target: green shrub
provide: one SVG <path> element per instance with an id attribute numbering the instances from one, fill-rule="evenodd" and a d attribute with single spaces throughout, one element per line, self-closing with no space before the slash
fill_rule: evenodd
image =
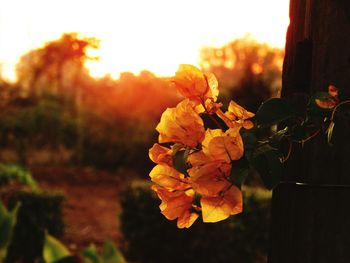
<path id="1" fill-rule="evenodd" d="M 30 263 L 42 258 L 42 254 L 46 231 L 52 235 L 57 236 L 62 236 L 64 227 L 62 216 L 62 212 L 64 197 L 60 194 L 47 193 L 41 190 L 35 181 L 32 177 L 30 172 L 20 166 L 0 163 L 0 202 L 4 202 L 9 209 L 15 211 L 14 208 L 19 207 L 16 211 L 16 223 L 11 231 L 11 239 L 6 247 L 6 256 L 4 262 L 9 263 L 17 262 Z"/>
<path id="2" fill-rule="evenodd" d="M 38 188 L 37 184 L 33 178 L 32 177 L 29 171 L 25 169 L 20 166 L 12 164 L 8 164 L 0 163 L 0 186 L 8 185 L 9 184 L 13 182 L 18 182 L 24 185 L 30 186 L 29 187 L 33 190 L 37 190 Z"/>
<path id="3" fill-rule="evenodd" d="M 13 194 L 9 197 L 8 206 L 13 207 L 19 202 L 21 205 L 17 215 L 17 223 L 14 228 L 12 240 L 8 247 L 7 255 L 4 263 L 22 262 L 24 263 L 34 262 L 38 259 L 41 259 L 44 241 L 45 233 L 46 230 L 52 235 L 57 237 L 62 236 L 64 227 L 62 216 L 62 207 L 64 199 L 62 195 L 42 192 L 18 192 Z"/>
<path id="4" fill-rule="evenodd" d="M 233 262 L 246 263 L 265 262 L 268 246 L 268 235 L 270 211 L 270 193 L 262 190 L 249 188 L 244 190 L 244 212 L 227 220 L 213 224 L 205 224 L 198 220 L 191 228 L 183 230 L 176 228 L 176 222 L 169 222 L 160 212 L 158 206 L 160 202 L 150 189 L 149 184 L 137 184 L 129 187 L 123 194 L 122 201 L 121 228 L 127 244 L 126 258 L 132 262 L 153 263 L 168 262 L 204 262 L 208 263 Z"/>

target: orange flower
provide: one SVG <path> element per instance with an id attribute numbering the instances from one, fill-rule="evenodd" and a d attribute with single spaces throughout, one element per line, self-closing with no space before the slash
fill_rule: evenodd
<path id="1" fill-rule="evenodd" d="M 172 160 L 171 149 L 164 147 L 156 143 L 155 143 L 149 151 L 149 156 L 151 160 L 155 163 L 160 164 L 167 164 L 171 166 L 172 166 Z"/>
<path id="2" fill-rule="evenodd" d="M 213 101 L 209 99 L 208 99 L 204 102 L 204 106 L 200 105 L 202 110 L 201 112 L 205 112 L 204 111 L 209 114 L 213 114 L 217 112 L 222 107 L 222 103 L 218 103 Z"/>
<path id="3" fill-rule="evenodd" d="M 315 99 L 315 103 L 321 108 L 326 109 L 331 109 L 335 107 L 339 102 L 338 95 L 338 90 L 334 85 L 330 85 L 328 88 L 328 93 L 330 96 L 329 98 L 321 99 Z"/>
<path id="4" fill-rule="evenodd" d="M 174 108 L 169 108 L 161 115 L 161 120 L 156 129 L 159 133 L 159 143 L 165 143 L 170 142 L 179 143 L 193 148 L 203 140 L 204 136 L 204 125 L 202 120 L 199 116 L 194 104 L 187 99 L 181 102 Z"/>
<path id="5" fill-rule="evenodd" d="M 199 215 L 193 211 L 193 207 L 192 203 L 193 197 L 190 192 L 186 192 L 178 191 L 173 192 L 166 190 L 166 189 L 156 185 L 152 186 L 152 188 L 155 191 L 162 202 L 159 206 L 162 214 L 169 220 L 173 220 L 177 218 L 177 224 L 178 228 L 188 228 L 192 225 Z"/>
<path id="6" fill-rule="evenodd" d="M 327 99 L 319 100 L 321 99 L 315 99 L 316 104 L 321 108 L 326 109 L 330 109 L 334 108 L 337 104 L 337 102 L 331 98 Z"/>
<path id="7" fill-rule="evenodd" d="M 170 166 L 164 164 L 160 164 L 155 166 L 152 170 L 149 175 L 150 176 L 152 181 L 157 184 L 171 191 L 174 190 L 183 190 L 189 188 L 189 184 L 187 179 L 184 176 L 184 175 L 179 172 L 174 168 Z"/>
<path id="8" fill-rule="evenodd" d="M 205 155 L 209 156 L 214 160 L 229 163 L 233 160 L 237 160 L 241 158 L 244 152 L 243 143 L 242 139 L 237 129 L 232 128 L 224 132 L 220 129 L 212 130 L 208 128 L 205 134 L 205 138 L 202 143 L 202 149 Z"/>
<path id="9" fill-rule="evenodd" d="M 203 151 L 198 151 L 193 153 L 188 156 L 188 161 L 191 165 L 193 167 L 197 166 L 201 166 L 207 164 L 207 163 L 215 161 L 211 156 L 207 156 Z"/>
<path id="10" fill-rule="evenodd" d="M 328 89 L 328 93 L 331 94 L 329 95 L 335 98 L 336 97 L 338 97 L 338 89 L 333 85 L 329 85 Z"/>
<path id="11" fill-rule="evenodd" d="M 231 100 L 228 109 L 228 111 L 224 113 L 220 111 L 218 111 L 218 116 L 225 122 L 228 127 L 233 128 L 239 126 L 237 127 L 242 127 L 246 129 L 250 129 L 254 127 L 253 122 L 247 119 L 253 118 L 255 114 L 246 110 L 235 102 Z"/>
<path id="12" fill-rule="evenodd" d="M 201 203 L 202 211 L 203 222 L 217 222 L 223 220 L 227 218 L 231 215 L 234 215 L 242 212 L 242 206 L 243 208 L 242 199 L 242 194 L 240 190 L 235 185 L 231 185 L 229 189 L 225 191 L 223 191 L 221 195 L 216 197 L 202 197 L 200 203 Z"/>
<path id="13" fill-rule="evenodd" d="M 231 184 L 227 179 L 230 174 L 231 169 L 231 165 L 226 163 L 212 162 L 201 166 L 196 166 L 190 169 L 189 168 L 190 181 L 193 188 L 196 192 L 203 196 L 218 196 L 220 192 L 225 191 L 223 190 L 228 189 Z"/>
<path id="14" fill-rule="evenodd" d="M 203 103 L 209 98 L 214 101 L 216 101 L 219 92 L 218 89 L 218 82 L 216 78 L 213 74 L 206 74 L 202 73 L 199 69 L 191 65 L 184 64 L 179 67 L 173 80 L 178 91 L 185 97 L 189 99 L 198 103 Z"/>

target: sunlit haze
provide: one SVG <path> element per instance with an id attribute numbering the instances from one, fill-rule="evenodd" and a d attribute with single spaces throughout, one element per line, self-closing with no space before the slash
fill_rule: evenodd
<path id="1" fill-rule="evenodd" d="M 116 78 L 120 72 L 129 71 L 136 73 L 145 69 L 149 70 L 160 76 L 172 75 L 180 63 L 198 64 L 199 49 L 203 46 L 220 46 L 231 40 L 249 33 L 259 41 L 278 47 L 284 47 L 286 29 L 289 22 L 288 10 L 289 0 L 191 0 L 101 0 L 97 1 L 81 0 L 63 0 L 59 1 L 37 0 L 0 0 L 0 63 L 3 77 L 7 79 L 15 79 L 14 66 L 20 57 L 29 50 L 43 45 L 45 41 L 57 39 L 65 32 L 78 32 L 90 37 L 95 37 L 101 40 L 99 53 L 100 61 L 91 63 L 87 65 L 93 76 L 102 76 L 109 73 Z"/>

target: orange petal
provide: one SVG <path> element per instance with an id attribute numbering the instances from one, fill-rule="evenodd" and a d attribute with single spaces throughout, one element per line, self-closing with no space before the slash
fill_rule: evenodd
<path id="1" fill-rule="evenodd" d="M 253 117 L 255 114 L 248 111 L 241 106 L 235 102 L 231 100 L 228 108 L 228 112 L 234 115 L 236 118 L 241 119 L 247 119 Z"/>
<path id="2" fill-rule="evenodd" d="M 170 165 L 172 165 L 172 161 L 171 150 L 156 143 L 155 143 L 149 151 L 149 156 L 151 160 L 155 163 L 159 164 L 164 163 Z"/>
<path id="3" fill-rule="evenodd" d="M 189 187 L 187 180 L 185 179 L 183 174 L 180 173 L 175 169 L 174 168 L 164 164 L 159 164 L 152 169 L 149 175 L 150 175 L 152 181 L 160 186 L 161 186 L 169 190 L 181 190 L 185 189 Z"/>
<path id="4" fill-rule="evenodd" d="M 204 126 L 203 121 L 198 114 L 195 109 L 195 105 L 187 99 L 182 101 L 174 108 L 169 108 L 162 114 L 160 122 L 155 129 L 159 132 L 159 143 L 173 142 L 183 144 L 189 146 L 193 148 L 198 144 L 204 139 Z"/>
<path id="5" fill-rule="evenodd" d="M 213 161 L 214 161 L 211 157 L 206 155 L 203 151 L 198 151 L 200 152 L 195 152 L 189 155 L 188 160 L 192 167 L 197 166 L 201 166 Z"/>
<path id="6" fill-rule="evenodd" d="M 206 74 L 205 75 L 209 88 L 209 91 L 205 98 L 209 98 L 213 100 L 214 101 L 216 101 L 219 94 L 218 82 L 214 74 L 210 73 Z"/>
<path id="7" fill-rule="evenodd" d="M 197 213 L 192 212 L 192 213 L 188 210 L 186 210 L 182 215 L 178 217 L 177 223 L 177 227 L 180 228 L 189 228 L 196 220 L 199 216 L 199 214 Z"/>
<path id="8" fill-rule="evenodd" d="M 202 142 L 202 146 L 203 152 L 207 155 L 209 155 L 209 144 L 212 139 L 216 137 L 219 137 L 224 135 L 224 132 L 220 129 L 207 129 L 205 132 L 205 137 L 203 141 Z"/>
<path id="9" fill-rule="evenodd" d="M 226 189 L 230 186 L 230 182 L 228 182 L 227 178 L 230 174 L 231 166 L 230 164 L 216 162 L 212 162 L 202 166 L 196 166 L 190 169 L 189 168 L 190 181 L 193 188 L 196 192 L 203 196 L 216 196 L 222 191 Z"/>
<path id="10" fill-rule="evenodd" d="M 224 192 L 222 196 L 214 197 L 202 197 L 201 200 L 202 214 L 203 218 L 203 222 L 217 222 L 223 220 L 227 218 L 231 215 L 234 215 L 242 212 L 242 193 L 237 187 L 232 185 L 228 191 Z"/>
<path id="11" fill-rule="evenodd" d="M 199 100 L 204 97 L 204 96 L 208 91 L 208 85 L 204 74 L 197 68 L 191 65 L 183 64 L 179 66 L 179 67 L 173 80 L 177 89 L 183 96 L 192 100 Z"/>
<path id="12" fill-rule="evenodd" d="M 329 96 L 336 97 L 338 96 L 338 89 L 333 85 L 329 85 L 328 89 L 328 93 L 331 95 Z"/>
<path id="13" fill-rule="evenodd" d="M 254 125 L 252 121 L 246 120 L 248 121 L 244 121 L 243 124 L 243 128 L 248 129 L 250 129 L 254 127 Z"/>
<path id="14" fill-rule="evenodd" d="M 319 100 L 321 99 L 315 99 L 316 104 L 321 108 L 327 109 L 331 109 L 335 107 L 337 104 L 337 102 L 335 100 L 331 99 Z"/>
<path id="15" fill-rule="evenodd" d="M 178 218 L 177 224 L 179 228 L 190 227 L 193 223 L 198 217 L 197 213 L 190 212 L 192 206 L 192 202 L 193 198 L 187 195 L 183 192 L 172 192 L 165 189 L 159 186 L 155 185 L 151 187 L 157 194 L 162 201 L 159 207 L 160 207 L 161 212 L 167 219 L 172 220 Z"/>
<path id="16" fill-rule="evenodd" d="M 218 160 L 229 163 L 233 160 L 237 160 L 241 158 L 242 157 L 244 152 L 242 140 L 240 136 L 235 137 L 229 136 L 219 136 L 221 137 L 216 137 L 214 138 L 210 141 L 208 149 L 209 149 L 209 154 L 213 159 Z"/>

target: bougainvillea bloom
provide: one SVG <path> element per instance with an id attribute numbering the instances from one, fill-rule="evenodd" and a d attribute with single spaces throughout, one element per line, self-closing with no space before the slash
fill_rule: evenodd
<path id="1" fill-rule="evenodd" d="M 233 161 L 241 159 L 244 153 L 244 144 L 239 130 L 243 127 L 247 129 L 252 127 L 252 122 L 248 119 L 255 116 L 236 103 L 231 102 L 227 112 L 223 114 L 221 110 L 222 104 L 216 101 L 218 94 L 218 82 L 213 74 L 205 74 L 195 67 L 190 65 L 181 65 L 174 78 L 175 86 L 186 99 L 182 101 L 174 108 L 169 108 L 162 114 L 160 122 L 155 129 L 159 132 L 159 143 L 154 144 L 149 151 L 149 158 L 157 164 L 150 173 L 150 178 L 154 184 L 152 188 L 161 200 L 160 209 L 162 214 L 169 220 L 176 220 L 179 228 L 189 228 L 202 213 L 203 222 L 217 222 L 225 219 L 242 211 L 242 194 L 239 188 L 233 184 L 232 179 L 235 175 L 231 172 Z M 229 128 L 225 131 L 220 127 L 205 130 L 202 118 L 204 115 L 212 117 L 216 115 L 223 119 Z M 165 147 L 162 143 L 171 144 Z"/>
<path id="2" fill-rule="evenodd" d="M 334 85 L 330 85 L 328 88 L 328 93 L 330 97 L 329 98 L 321 99 L 315 99 L 315 103 L 321 108 L 326 109 L 333 109 L 339 103 L 338 94 L 338 90 Z"/>
<path id="3" fill-rule="evenodd" d="M 155 166 L 152 170 L 149 175 L 150 175 L 152 181 L 160 186 L 165 188 L 171 191 L 174 190 L 183 190 L 189 188 L 188 181 L 184 176 L 184 175 L 179 172 L 171 166 L 165 165 L 160 164 L 160 165 Z"/>
<path id="4" fill-rule="evenodd" d="M 183 96 L 199 103 L 204 103 L 208 98 L 214 101 L 216 101 L 219 92 L 218 89 L 218 82 L 216 78 L 213 74 L 206 74 L 202 73 L 199 69 L 191 65 L 182 64 L 179 68 L 173 80 L 177 89 Z"/>
<path id="5" fill-rule="evenodd" d="M 155 185 L 151 188 L 155 191 L 162 202 L 159 207 L 160 207 L 161 212 L 167 219 L 172 220 L 178 219 L 177 224 L 178 228 L 187 228 L 191 226 L 198 217 L 198 213 L 194 212 L 192 203 L 193 197 L 190 192 L 169 191 L 157 185 Z"/>
<path id="6" fill-rule="evenodd" d="M 254 117 L 254 113 L 248 111 L 234 101 L 230 101 L 229 108 L 228 106 L 228 111 L 223 114 L 222 112 L 219 113 L 219 117 L 229 126 L 227 127 L 242 127 L 246 129 L 250 129 L 254 126 L 252 122 L 253 121 L 248 120 L 253 117 Z"/>
<path id="7" fill-rule="evenodd" d="M 232 184 L 227 180 L 230 174 L 231 168 L 230 164 L 216 162 L 212 162 L 201 166 L 195 166 L 189 170 L 190 179 L 193 189 L 202 196 L 210 196 L 214 197 L 219 195 L 223 191 L 228 188 Z"/>
<path id="8" fill-rule="evenodd" d="M 184 100 L 177 105 L 176 108 L 169 108 L 161 115 L 161 120 L 156 129 L 159 133 L 159 143 L 165 143 L 170 142 L 179 143 L 190 147 L 194 147 L 201 142 L 204 138 L 204 131 L 203 120 L 199 116 L 195 109 L 195 107 L 192 102 L 188 100 Z"/>
<path id="9" fill-rule="evenodd" d="M 156 143 L 155 143 L 149 151 L 149 156 L 152 161 L 157 164 L 165 164 L 172 165 L 172 150 L 168 148 L 162 146 Z"/>
<path id="10" fill-rule="evenodd" d="M 238 131 L 233 137 L 230 133 L 231 130 L 224 132 L 220 129 L 212 130 L 208 128 L 205 134 L 205 138 L 202 143 L 202 149 L 205 154 L 215 160 L 218 161 L 229 163 L 233 160 L 238 160 L 243 156 L 244 150 L 243 142 L 241 137 Z"/>
<path id="11" fill-rule="evenodd" d="M 223 220 L 227 218 L 231 215 L 234 215 L 242 212 L 243 205 L 242 202 L 242 193 L 238 187 L 231 185 L 230 188 L 222 192 L 220 196 L 214 197 L 202 197 L 200 203 L 201 203 L 203 222 L 217 222 Z"/>
<path id="12" fill-rule="evenodd" d="M 328 89 L 328 93 L 331 94 L 329 95 L 335 98 L 336 97 L 338 97 L 338 89 L 333 85 L 329 85 Z"/>
<path id="13" fill-rule="evenodd" d="M 226 112 L 222 110 L 222 103 L 217 102 L 218 92 L 218 82 L 213 74 L 205 74 L 195 67 L 190 65 L 181 65 L 172 81 L 178 90 L 186 98 L 174 108 L 169 108 L 162 114 L 160 122 L 155 129 L 159 132 L 159 143 L 154 144 L 149 151 L 149 158 L 157 164 L 150 173 L 150 178 L 154 184 L 152 188 L 156 193 L 161 201 L 160 208 L 162 214 L 169 220 L 177 220 L 178 228 L 188 228 L 201 216 L 203 222 L 217 222 L 242 212 L 243 208 L 241 186 L 252 165 L 260 174 L 273 179 L 265 182 L 270 189 L 277 184 L 271 185 L 271 181 L 277 181 L 280 176 L 278 169 L 271 168 L 278 167 L 289 158 L 292 148 L 293 129 L 287 127 L 262 140 L 253 133 L 248 133 L 241 128 L 248 129 L 253 128 L 253 114 L 235 102 L 231 101 Z M 312 115 L 306 114 L 305 119 L 300 116 L 296 116 L 299 124 L 292 124 L 300 127 L 310 129 L 311 135 L 296 142 L 303 143 L 318 135 L 327 124 L 328 143 L 330 141 L 335 123 L 335 115 L 338 107 L 345 104 L 349 104 L 350 100 L 340 101 L 338 97 L 338 91 L 335 86 L 329 85 L 328 93 L 319 93 L 315 102 L 319 107 L 332 110 L 331 118 L 325 118 L 319 129 L 315 130 L 314 122 L 307 123 Z M 279 106 L 284 101 L 276 98 L 262 105 L 258 112 L 257 122 L 263 126 L 271 125 L 268 119 L 279 119 L 284 120 L 295 111 L 278 113 Z M 286 138 L 290 145 L 287 156 L 272 148 L 265 147 L 276 141 L 275 134 L 280 138 Z M 248 136 L 246 157 L 241 132 Z"/>

